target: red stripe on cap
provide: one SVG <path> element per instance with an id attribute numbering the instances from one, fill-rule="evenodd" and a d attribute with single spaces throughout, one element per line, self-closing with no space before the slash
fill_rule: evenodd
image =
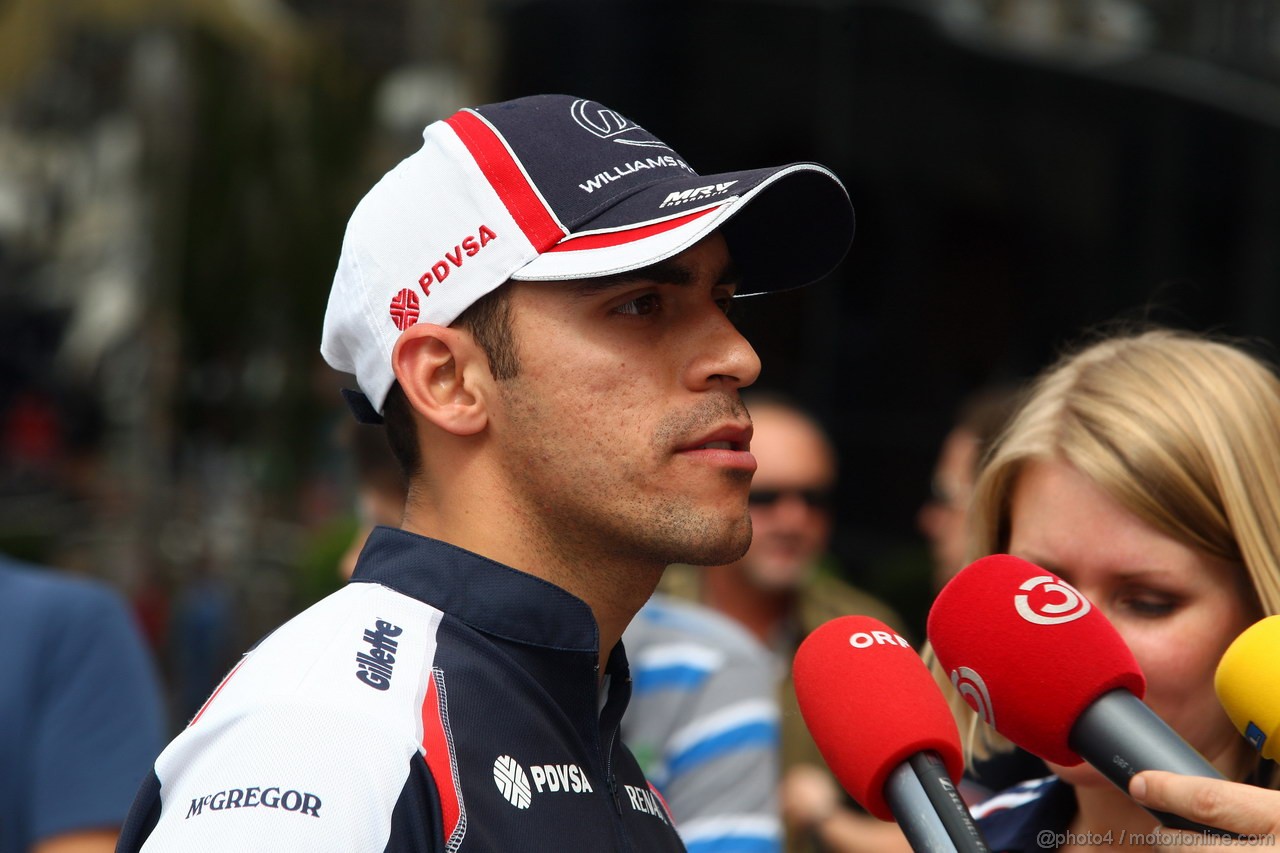
<path id="1" fill-rule="evenodd" d="M 446 849 L 455 850 L 466 830 L 465 811 L 456 777 L 456 763 L 443 686 L 437 683 L 444 677 L 439 669 L 433 669 L 422 708 L 424 758 L 437 787 L 440 799 Z"/>
<path id="2" fill-rule="evenodd" d="M 594 234 L 571 238 L 547 251 L 554 252 L 599 249 L 630 243 L 674 229 L 720 208 L 714 207 L 648 225 L 614 232 Z"/>
<path id="3" fill-rule="evenodd" d="M 540 253 L 564 237 L 566 232 L 554 218 L 496 131 L 475 113 L 463 110 L 446 119 L 470 153 L 493 188 L 527 238 Z"/>

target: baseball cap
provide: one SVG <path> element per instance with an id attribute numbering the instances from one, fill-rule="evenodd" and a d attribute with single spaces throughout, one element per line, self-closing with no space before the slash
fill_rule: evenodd
<path id="1" fill-rule="evenodd" d="M 667 144 L 624 116 L 596 102 L 567 95 L 538 95 L 463 110 L 425 127 L 423 146 L 388 172 L 356 206 L 347 227 L 324 320 L 321 353 L 334 369 L 354 375 L 361 393 L 345 392 L 358 420 L 377 423 L 387 394 L 395 381 L 390 354 L 401 331 L 419 322 L 449 325 L 470 305 L 508 280 L 553 281 L 598 277 L 639 269 L 680 253 L 719 228 L 742 275 L 741 296 L 806 285 L 829 273 L 843 259 L 852 239 L 855 217 L 846 190 L 832 171 L 811 162 L 701 176 Z"/>

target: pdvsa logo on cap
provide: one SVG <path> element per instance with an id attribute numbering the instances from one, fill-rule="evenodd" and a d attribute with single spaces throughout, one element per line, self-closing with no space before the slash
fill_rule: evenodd
<path id="1" fill-rule="evenodd" d="M 574 121 L 581 127 L 602 139 L 607 139 L 620 144 L 643 147 L 668 148 L 666 144 L 654 138 L 643 128 L 616 112 L 596 102 L 583 99 L 576 99 L 571 106 L 570 113 Z"/>
<path id="2" fill-rule="evenodd" d="M 1015 594 L 1014 605 L 1019 615 L 1027 622 L 1040 625 L 1056 625 L 1078 620 L 1091 610 L 1091 603 L 1071 585 L 1053 576 L 1040 576 L 1026 580 L 1018 588 L 1030 594 Z"/>
<path id="3" fill-rule="evenodd" d="M 520 809 L 527 809 L 531 805 L 532 793 L 528 776 L 522 766 L 512 757 L 504 755 L 496 759 L 493 766 L 493 778 L 500 793 L 513 805 Z"/>
<path id="4" fill-rule="evenodd" d="M 402 289 L 392 298 L 389 308 L 389 315 L 398 330 L 402 331 L 417 323 L 420 314 L 418 294 L 409 289 Z"/>

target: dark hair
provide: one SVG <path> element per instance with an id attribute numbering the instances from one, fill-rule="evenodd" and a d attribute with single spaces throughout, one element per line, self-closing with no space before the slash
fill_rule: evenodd
<path id="1" fill-rule="evenodd" d="M 466 309 L 450 326 L 469 332 L 488 360 L 491 374 L 499 381 L 515 378 L 519 371 L 519 360 L 511 328 L 510 286 L 504 284 L 479 299 Z M 413 411 L 402 388 L 397 381 L 392 386 L 385 401 L 383 415 L 388 442 L 406 477 L 411 479 L 421 471 L 421 450 L 418 444 Z"/>
<path id="2" fill-rule="evenodd" d="M 404 473 L 397 459 L 389 447 L 388 435 L 375 427 L 349 420 L 341 437 L 341 444 L 350 451 L 358 487 L 389 495 L 399 495 L 402 503 L 407 487 Z"/>
<path id="3" fill-rule="evenodd" d="M 971 392 L 961 401 L 954 418 L 953 427 L 972 433 L 977 441 L 976 464 L 980 467 L 1027 395 L 1029 388 L 1020 383 L 1008 382 L 983 386 Z"/>
<path id="4" fill-rule="evenodd" d="M 399 383 L 395 381 L 389 390 L 384 403 L 383 416 L 387 442 L 406 478 L 411 479 L 419 472 L 421 460 L 412 409 Z"/>

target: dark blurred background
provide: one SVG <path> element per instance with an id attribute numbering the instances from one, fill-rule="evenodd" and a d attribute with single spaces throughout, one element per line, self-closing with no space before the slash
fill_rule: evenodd
<path id="1" fill-rule="evenodd" d="M 340 582 L 334 566 L 356 528 L 339 381 L 317 356 L 321 320 L 347 214 L 375 178 L 416 147 L 423 125 L 464 105 L 553 90 L 601 100 L 668 140 L 702 173 L 803 159 L 829 164 L 848 184 L 859 218 L 851 256 L 823 285 L 746 302 L 740 320 L 766 362 L 762 382 L 810 404 L 835 433 L 843 461 L 837 546 L 843 572 L 920 624 L 928 604 L 928 555 L 915 523 L 938 448 L 961 397 L 978 386 L 1031 374 L 1087 329 L 1116 320 L 1161 323 L 1252 338 L 1269 358 L 1280 324 L 1280 4 L 1255 0 L 926 0 L 912 2 L 689 0 L 0 0 L 0 551 L 110 580 L 131 597 L 169 675 L 180 716 L 245 644 Z"/>

